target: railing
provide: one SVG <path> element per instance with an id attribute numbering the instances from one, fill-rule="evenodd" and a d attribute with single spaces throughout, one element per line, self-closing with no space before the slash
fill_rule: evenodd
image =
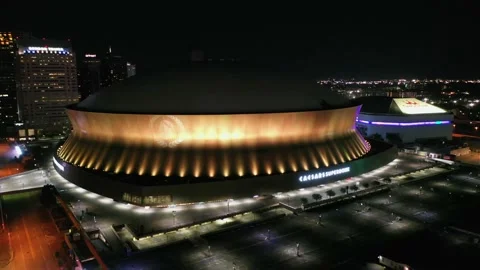
<path id="1" fill-rule="evenodd" d="M 107 270 L 108 268 L 99 254 L 93 245 L 90 241 L 88 236 L 81 225 L 63 200 L 60 196 L 56 195 L 55 196 L 57 200 L 57 201 L 67 214 L 70 219 L 74 225 L 81 234 L 87 247 L 94 257 L 99 265 L 101 269 Z"/>

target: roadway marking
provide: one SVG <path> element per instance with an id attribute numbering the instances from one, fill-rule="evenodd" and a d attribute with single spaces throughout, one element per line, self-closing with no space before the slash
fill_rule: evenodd
<path id="1" fill-rule="evenodd" d="M 45 256 L 45 252 L 42 246 L 42 244 L 40 244 L 39 246 L 41 257 L 42 255 L 44 265 L 48 268 L 48 262 L 49 262 Z M 43 232 L 38 232 L 38 228 L 33 228 L 33 232 L 37 237 L 36 236 L 37 240 L 38 241 L 42 242 L 42 240 L 39 236 L 43 235 Z"/>
<path id="2" fill-rule="evenodd" d="M 26 218 L 22 217 L 23 228 L 25 229 L 25 234 L 27 235 L 28 245 L 29 249 L 30 247 L 30 253 L 32 254 L 32 258 L 36 259 L 35 258 L 35 251 L 33 251 L 32 242 L 32 240 L 30 238 L 30 234 L 28 232 L 27 225 L 25 223 L 25 219 Z"/>
<path id="3" fill-rule="evenodd" d="M 22 242 L 20 236 L 20 231 L 18 227 L 18 225 L 16 225 L 14 231 L 16 232 L 16 236 L 18 240 L 18 243 L 17 243 L 20 249 L 20 252 L 22 255 L 23 260 L 20 260 L 19 263 L 20 265 L 20 261 L 23 262 L 23 267 L 24 269 L 28 269 L 27 267 L 25 253 L 23 251 L 23 247 Z"/>

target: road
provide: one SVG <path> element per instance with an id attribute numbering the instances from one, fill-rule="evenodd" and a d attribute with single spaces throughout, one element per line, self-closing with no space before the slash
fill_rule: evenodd
<path id="1" fill-rule="evenodd" d="M 27 171 L 19 174 L 0 178 L 0 193 L 3 193 L 28 189 L 41 187 L 46 184 L 48 180 L 46 176 L 46 172 L 37 169 L 35 170 Z"/>
<path id="2" fill-rule="evenodd" d="M 11 260 L 0 267 L 2 269 L 28 270 L 35 269 L 58 269 L 57 259 L 55 256 L 55 251 L 60 251 L 63 240 L 63 236 L 56 228 L 46 209 L 40 203 L 39 197 L 40 190 L 4 195 L 2 195 L 4 213 L 6 214 L 6 223 L 7 227 L 6 234 L 11 252 L 12 256 Z"/>

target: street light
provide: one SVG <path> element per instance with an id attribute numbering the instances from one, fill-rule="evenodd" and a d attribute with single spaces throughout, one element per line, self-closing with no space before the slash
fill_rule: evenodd
<path id="1" fill-rule="evenodd" d="M 172 211 L 173 221 L 173 226 L 176 226 L 176 211 L 174 210 Z"/>
<path id="2" fill-rule="evenodd" d="M 296 255 L 299 256 L 300 256 L 300 245 L 298 242 L 296 245 Z"/>

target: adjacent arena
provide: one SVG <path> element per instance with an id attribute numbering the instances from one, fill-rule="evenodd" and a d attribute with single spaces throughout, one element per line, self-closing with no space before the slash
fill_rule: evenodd
<path id="1" fill-rule="evenodd" d="M 263 75 L 241 72 L 190 71 L 170 73 L 131 80 L 122 85 L 109 88 L 91 96 L 79 103 L 68 107 L 67 113 L 74 129 L 71 134 L 59 147 L 54 158 L 55 169 L 64 177 L 79 186 L 96 193 L 119 200 L 135 204 L 160 206 L 222 200 L 272 194 L 326 183 L 360 174 L 378 168 L 393 160 L 397 154 L 396 148 L 382 143 L 369 144 L 356 130 L 355 121 L 362 105 L 351 103 L 329 91 L 319 89 L 316 84 L 274 75 Z"/>
<path id="2" fill-rule="evenodd" d="M 411 143 L 417 141 L 437 139 L 448 140 L 452 140 L 453 124 L 453 114 L 433 105 L 415 98 L 395 98 L 378 96 L 358 98 L 356 101 L 362 104 L 362 108 L 357 120 L 357 128 L 363 136 L 368 137 L 376 134 L 380 136 L 385 140 L 392 138 L 396 138 L 403 143 Z"/>

